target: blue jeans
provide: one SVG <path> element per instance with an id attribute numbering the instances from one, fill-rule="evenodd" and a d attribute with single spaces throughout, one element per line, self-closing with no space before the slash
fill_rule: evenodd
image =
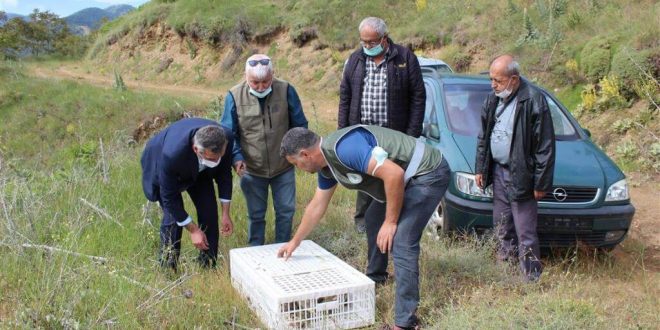
<path id="1" fill-rule="evenodd" d="M 406 185 L 403 204 L 400 214 L 393 244 L 392 253 L 394 266 L 396 290 L 395 295 L 395 325 L 402 327 L 413 327 L 417 321 L 415 313 L 419 302 L 419 268 L 420 240 L 424 229 L 434 211 L 440 202 L 448 186 L 450 178 L 450 170 L 447 162 L 443 159 L 442 163 L 433 171 L 418 177 L 413 177 Z M 384 281 L 387 277 L 388 254 L 381 253 L 376 246 L 377 235 L 384 221 L 387 204 L 373 201 L 367 211 L 365 217 L 366 221 L 368 246 L 368 259 L 367 276 L 378 282 Z"/>
<path id="2" fill-rule="evenodd" d="M 272 178 L 266 178 L 244 174 L 239 182 L 245 198 L 248 210 L 249 225 L 248 232 L 248 242 L 250 246 L 254 246 L 263 245 L 265 241 L 265 216 L 267 208 L 269 184 L 272 191 L 272 196 L 275 213 L 275 242 L 280 243 L 289 241 L 291 236 L 292 220 L 295 210 L 295 170 L 292 166 L 292 168 Z"/>

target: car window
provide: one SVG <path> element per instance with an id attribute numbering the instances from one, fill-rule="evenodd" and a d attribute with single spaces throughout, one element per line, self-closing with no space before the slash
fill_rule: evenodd
<path id="1" fill-rule="evenodd" d="M 434 65 L 433 68 L 436 69 L 437 72 L 451 73 L 452 71 L 450 67 L 446 65 Z"/>
<path id="2" fill-rule="evenodd" d="M 480 114 L 483 103 L 491 89 L 488 84 L 453 84 L 444 86 L 445 104 L 445 114 L 448 119 L 448 125 L 451 131 L 458 134 L 470 136 L 477 136 L 481 129 Z"/>
<path id="3" fill-rule="evenodd" d="M 436 96 L 436 90 L 433 85 L 425 81 L 426 97 L 426 101 L 422 135 L 428 138 L 439 140 L 439 131 L 437 111 Z"/>
<path id="4" fill-rule="evenodd" d="M 560 139 L 565 140 L 573 138 L 577 138 L 576 130 L 570 121 L 552 98 L 546 95 L 546 99 L 550 109 L 556 139 Z"/>

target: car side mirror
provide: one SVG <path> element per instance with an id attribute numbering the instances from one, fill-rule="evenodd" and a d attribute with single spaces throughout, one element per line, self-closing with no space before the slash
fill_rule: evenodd
<path id="1" fill-rule="evenodd" d="M 423 129 L 423 135 L 427 137 L 428 138 L 438 141 L 440 140 L 440 135 L 439 128 L 437 124 L 429 124 L 425 123 Z"/>
<path id="2" fill-rule="evenodd" d="M 591 134 L 590 130 L 589 130 L 585 128 L 583 128 L 584 131 L 589 138 L 591 138 L 592 134 Z"/>

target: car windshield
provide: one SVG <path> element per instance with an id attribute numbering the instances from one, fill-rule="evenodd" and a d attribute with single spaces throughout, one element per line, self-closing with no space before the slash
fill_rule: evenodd
<path id="1" fill-rule="evenodd" d="M 451 131 L 458 134 L 472 136 L 477 136 L 481 130 L 480 114 L 483 103 L 491 89 L 488 84 L 444 84 L 445 108 L 445 114 L 448 119 L 448 125 Z"/>
<path id="2" fill-rule="evenodd" d="M 448 119 L 448 125 L 451 131 L 457 134 L 472 136 L 477 136 L 481 131 L 480 114 L 483 103 L 491 89 L 488 84 L 444 84 L 445 108 L 445 114 Z M 546 94 L 546 99 L 550 108 L 556 139 L 561 140 L 573 140 L 578 138 L 575 128 L 571 122 L 553 99 Z"/>

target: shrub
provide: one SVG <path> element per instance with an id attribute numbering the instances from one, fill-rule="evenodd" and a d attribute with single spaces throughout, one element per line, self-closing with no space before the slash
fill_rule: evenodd
<path id="1" fill-rule="evenodd" d="M 634 88 L 635 84 L 639 82 L 643 77 L 644 73 L 650 71 L 650 66 L 648 60 L 649 53 L 645 51 L 638 51 L 624 47 L 623 47 L 613 55 L 611 66 L 611 74 L 617 76 L 621 81 L 621 93 L 626 99 L 630 99 L 636 96 Z"/>
<path id="2" fill-rule="evenodd" d="M 633 85 L 633 89 L 635 93 L 639 98 L 648 100 L 652 104 L 660 104 L 660 86 L 658 83 L 658 81 L 648 76 L 643 76 L 640 80 L 636 81 Z"/>
<path id="3" fill-rule="evenodd" d="M 597 93 L 594 84 L 589 84 L 584 87 L 581 93 L 581 98 L 582 102 L 578 106 L 578 113 L 580 113 L 584 110 L 593 110 L 597 107 L 595 107 L 597 99 Z"/>
<path id="4" fill-rule="evenodd" d="M 607 102 L 610 106 L 621 105 L 626 102 L 623 98 L 621 94 L 621 82 L 619 78 L 615 76 L 602 77 L 604 78 L 600 81 L 601 91 L 601 96 L 605 102 Z"/>
<path id="5" fill-rule="evenodd" d="M 190 59 L 193 60 L 196 58 L 198 49 L 191 39 L 192 38 L 186 38 L 186 43 L 188 50 Z"/>
<path id="6" fill-rule="evenodd" d="M 581 59 L 581 69 L 586 78 L 591 82 L 594 83 L 606 76 L 609 72 L 610 68 L 611 45 L 607 39 L 603 37 L 594 37 L 583 48 L 580 55 Z"/>
<path id="7" fill-rule="evenodd" d="M 118 91 L 125 91 L 128 89 L 127 88 L 120 73 L 116 70 L 114 72 L 114 79 L 115 79 L 113 87 Z"/>
<path id="8" fill-rule="evenodd" d="M 456 44 L 451 44 L 442 48 L 441 54 L 437 57 L 445 59 L 456 72 L 464 72 L 468 70 L 472 60 L 471 56 L 463 52 L 461 48 Z"/>
<path id="9" fill-rule="evenodd" d="M 637 158 L 639 154 L 639 150 L 635 143 L 631 141 L 625 141 L 616 147 L 616 154 L 623 159 L 629 161 L 633 161 Z"/>
<path id="10" fill-rule="evenodd" d="M 574 59 L 568 59 L 570 60 L 566 61 L 564 65 L 566 77 L 573 83 L 580 81 L 580 73 L 578 64 L 576 60 Z"/>
<path id="11" fill-rule="evenodd" d="M 525 31 L 521 34 L 516 42 L 516 46 L 520 47 L 527 43 L 532 43 L 538 40 L 540 36 L 540 34 L 538 30 L 535 26 L 528 14 L 526 8 L 524 11 L 523 24 L 523 29 Z"/>
<path id="12" fill-rule="evenodd" d="M 633 120 L 629 118 L 626 118 L 615 121 L 613 125 L 613 128 L 616 133 L 622 134 L 626 132 L 632 128 L 633 124 Z"/>
<path id="13" fill-rule="evenodd" d="M 626 101 L 621 94 L 620 90 L 621 82 L 615 75 L 602 78 L 597 85 L 590 84 L 585 86 L 581 94 L 582 102 L 578 107 L 578 112 L 587 111 L 603 111 L 607 109 L 628 106 Z"/>
<path id="14" fill-rule="evenodd" d="M 657 159 L 660 159 L 660 143 L 658 142 L 653 142 L 651 146 L 649 152 L 651 156 Z"/>

